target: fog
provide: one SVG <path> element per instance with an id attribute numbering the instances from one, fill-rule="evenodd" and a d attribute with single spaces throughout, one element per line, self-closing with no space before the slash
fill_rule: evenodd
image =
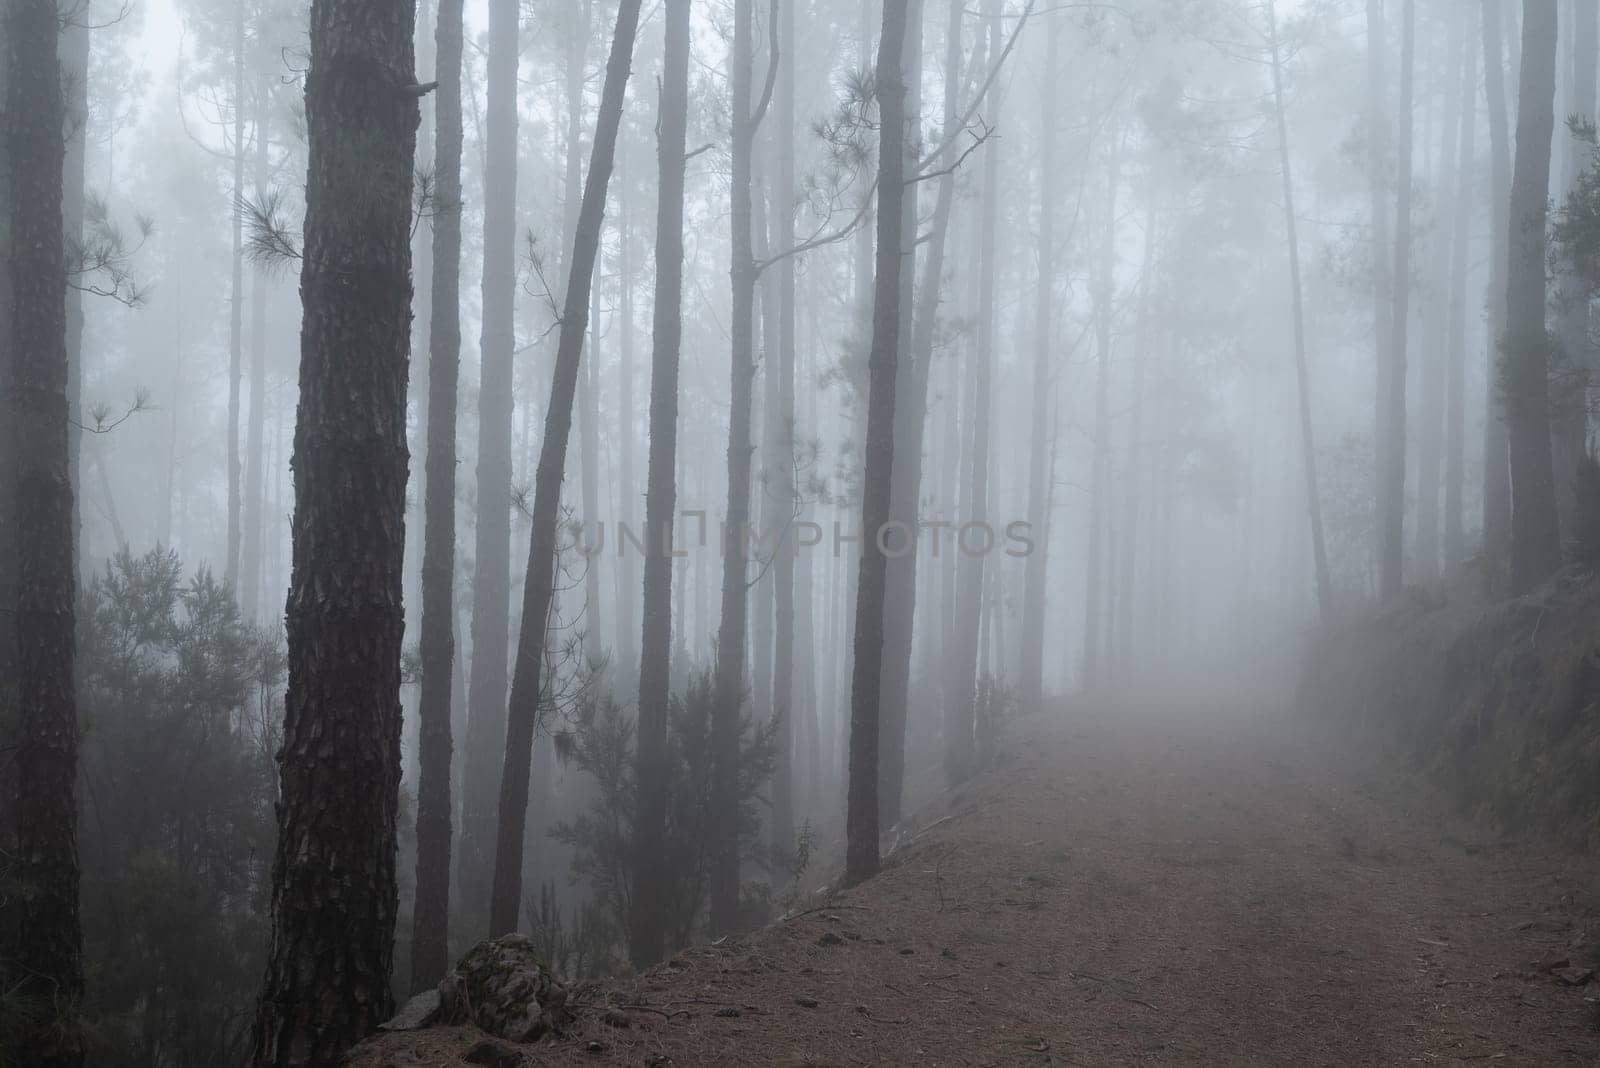
<path id="1" fill-rule="evenodd" d="M 392 950 L 394 992 L 422 990 L 478 938 L 518 928 L 567 976 L 597 976 L 776 919 L 822 887 L 869 877 L 924 803 L 984 772 L 1037 721 L 1129 693 L 1242 690 L 1295 654 L 1318 626 L 1429 591 L 1474 560 L 1524 588 L 1559 563 L 1585 458 L 1597 32 L 1590 0 L 1114 0 L 888 0 L 650 0 L 443 0 L 351 6 L 356 31 L 293 0 L 92 0 L 62 14 L 66 449 L 72 523 L 45 527 L 26 495 L 58 434 L 17 362 L 6 581 L 33 590 L 31 546 L 72 543 L 76 580 L 77 836 L 94 1063 L 291 1063 L 293 1002 L 321 982 L 295 970 L 293 940 L 350 930 L 341 961 Z M 320 906 L 321 928 L 285 920 L 348 863 L 377 913 Z M 7 114 L 32 106 L 22 31 L 11 31 Z M 1555 384 L 1538 426 L 1503 413 L 1547 374 Z M 30 267 L 21 192 L 11 203 L 12 276 Z M 14 118 L 8 180 L 20 191 L 36 163 Z M 362 91 L 415 103 L 415 116 L 376 110 L 352 125 Z M 346 810 L 349 851 L 301 828 Z M 687 18 L 686 83 L 675 84 L 671 27 Z M 885 78 L 903 84 L 904 123 L 883 122 Z M 1557 352 L 1512 360 L 1547 323 Z M 880 46 L 891 16 L 905 20 L 903 58 Z M 330 103 L 308 107 L 325 45 Z M 318 1033 L 360 1037 L 359 1013 Z M 36 299 L 12 285 L 12 322 Z"/>

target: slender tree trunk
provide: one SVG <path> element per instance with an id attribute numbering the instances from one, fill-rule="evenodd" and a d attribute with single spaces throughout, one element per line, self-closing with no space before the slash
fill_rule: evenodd
<path id="1" fill-rule="evenodd" d="M 1400 98 L 1399 102 L 1398 181 L 1393 274 L 1392 278 L 1394 305 L 1390 324 L 1392 332 L 1383 393 L 1384 413 L 1384 447 L 1379 457 L 1380 489 L 1377 512 L 1379 519 L 1379 595 L 1384 601 L 1394 598 L 1401 590 L 1403 563 L 1403 527 L 1405 507 L 1406 395 L 1407 333 L 1409 319 L 1411 231 L 1411 190 L 1413 179 L 1413 100 L 1415 33 L 1415 0 L 1403 0 Z"/>
<path id="2" fill-rule="evenodd" d="M 1047 550 L 1045 534 L 1051 412 L 1049 401 L 1051 394 L 1052 316 L 1054 296 L 1054 208 L 1058 196 L 1055 127 L 1057 116 L 1054 95 L 1057 80 L 1060 20 L 1047 14 L 1048 26 L 1041 107 L 1037 293 L 1035 299 L 1033 377 L 1031 391 L 1031 425 L 1028 475 L 1027 520 L 1036 540 L 1024 563 L 1022 635 L 1018 696 L 1024 709 L 1034 710 L 1041 707 Z M 1105 424 L 1097 418 L 1097 467 L 1103 460 Z M 1102 515 L 1109 512 L 1097 491 L 1094 510 Z M 1098 415 L 1103 415 L 1104 403 L 1097 405 Z M 1114 234 L 1114 217 L 1107 222 Z M 1110 204 L 1115 211 L 1115 193 Z"/>
<path id="3" fill-rule="evenodd" d="M 419 757 L 416 887 L 412 937 L 411 986 L 416 993 L 435 985 L 448 966 L 449 879 L 451 850 L 452 684 L 455 671 L 454 606 L 456 426 L 460 343 L 460 292 L 463 0 L 439 0 L 436 34 L 435 189 L 438 200 L 432 224 L 432 259 L 428 412 L 420 642 Z"/>
<path id="4" fill-rule="evenodd" d="M 1500 371 L 1499 347 L 1506 328 L 1506 270 L 1510 253 L 1510 197 L 1511 193 L 1510 142 L 1507 114 L 1501 0 L 1483 0 L 1482 14 L 1485 61 L 1485 94 L 1489 120 L 1491 167 L 1490 197 L 1491 221 L 1490 277 L 1487 298 L 1488 369 L 1487 408 L 1484 437 L 1483 512 L 1484 555 L 1493 561 L 1507 560 L 1511 543 L 1511 496 L 1507 415 Z"/>
<path id="5" fill-rule="evenodd" d="M 895 421 L 895 462 L 892 476 L 889 523 L 884 534 L 888 558 L 883 649 L 884 676 L 880 686 L 880 826 L 890 829 L 899 823 L 903 790 L 911 660 L 915 633 L 915 608 L 923 429 L 925 421 L 928 369 L 921 357 L 919 327 L 914 327 L 918 185 L 912 181 L 901 201 L 902 229 L 908 248 L 901 267 Z M 904 171 L 908 179 L 914 179 L 921 148 L 923 0 L 908 0 L 903 64 L 907 122 Z M 936 313 L 936 290 L 931 310 Z"/>
<path id="6" fill-rule="evenodd" d="M 1134 624 L 1137 602 L 1137 550 L 1139 545 L 1144 417 L 1144 407 L 1153 305 L 1152 291 L 1155 278 L 1158 223 L 1158 208 L 1152 200 L 1146 218 L 1143 260 L 1140 278 L 1140 308 L 1134 352 L 1133 384 L 1126 481 L 1126 501 L 1123 538 L 1126 546 L 1120 569 L 1120 591 L 1121 611 L 1118 617 L 1118 638 L 1113 647 L 1119 676 L 1136 671 L 1138 664 L 1132 649 L 1135 636 Z"/>
<path id="7" fill-rule="evenodd" d="M 879 867 L 879 701 L 884 653 L 885 597 L 888 560 L 882 533 L 890 517 L 900 319 L 901 273 L 905 253 L 902 206 L 906 191 L 907 92 L 902 60 L 906 35 L 908 0 L 885 0 L 875 79 L 879 106 L 879 169 L 877 199 L 877 238 L 871 346 L 869 352 L 869 391 L 862 499 L 863 534 L 856 601 L 847 802 L 847 853 L 844 883 L 852 886 L 876 874 Z"/>
<path id="8" fill-rule="evenodd" d="M 966 466 L 965 502 L 966 524 L 986 524 L 991 441 L 992 381 L 995 341 L 995 284 L 1001 142 L 998 138 L 984 145 L 983 185 L 978 228 L 978 311 L 973 353 L 975 365 L 970 460 Z M 950 786 L 965 781 L 972 771 L 972 752 L 981 622 L 984 614 L 983 596 L 985 555 L 963 551 L 959 530 L 956 543 L 958 565 L 955 643 L 951 657 L 952 681 L 948 689 L 943 728 L 945 779 Z M 991 65 L 999 55 L 1001 31 L 1000 0 L 986 0 L 984 10 L 988 33 L 987 62 Z M 996 87 L 987 98 L 985 120 L 993 130 L 999 122 L 1000 93 Z"/>
<path id="9" fill-rule="evenodd" d="M 419 112 L 413 67 L 414 7 L 375 0 L 313 0 L 306 93 L 309 158 L 301 283 L 303 313 L 299 409 L 294 450 L 293 573 L 287 607 L 288 681 L 280 765 L 281 797 L 271 899 L 272 929 L 265 983 L 256 1012 L 254 1062 L 259 1066 L 328 1065 L 391 1014 L 390 976 L 397 902 L 395 856 L 400 764 L 400 658 L 404 621 L 401 598 L 407 468 L 406 393 L 410 342 L 412 171 Z"/>
<path id="10" fill-rule="evenodd" d="M 730 409 L 727 455 L 728 486 L 722 548 L 723 562 L 720 623 L 717 634 L 713 728 L 713 807 L 716 813 L 710 846 L 710 922 L 713 933 L 727 933 L 738 924 L 740 869 L 737 804 L 747 616 L 746 553 L 751 512 L 750 503 L 754 361 L 754 297 L 757 274 L 754 259 L 751 177 L 754 140 L 758 119 L 752 112 L 753 0 L 735 0 L 731 106 L 732 175 L 731 186 L 732 251 L 730 273 L 732 287 Z"/>
<path id="11" fill-rule="evenodd" d="M 1443 115 L 1443 128 L 1433 186 L 1439 191 L 1439 218 L 1435 239 L 1430 242 L 1432 281 L 1428 302 L 1428 327 L 1419 383 L 1421 393 L 1417 483 L 1417 510 L 1415 565 L 1420 578 L 1431 579 L 1439 572 L 1441 518 L 1439 505 L 1446 438 L 1452 306 L 1449 299 L 1454 261 L 1449 244 L 1451 237 L 1442 224 L 1446 213 L 1466 192 L 1468 169 L 1457 170 L 1462 97 L 1454 91 L 1468 55 L 1465 20 L 1458 11 L 1450 15 L 1447 74 Z"/>
<path id="12" fill-rule="evenodd" d="M 623 143 L 619 160 L 618 217 L 619 245 L 619 354 L 618 391 L 619 483 L 618 520 L 637 534 L 635 473 L 635 412 L 633 388 L 634 358 L 632 219 L 627 175 L 628 145 Z M 635 596 L 637 585 L 635 562 L 632 550 L 621 542 L 619 529 L 617 547 L 620 556 L 617 581 L 615 634 L 617 679 L 625 679 L 636 671 L 638 666 L 635 640 L 638 630 Z"/>
<path id="13" fill-rule="evenodd" d="M 1550 345 L 1545 323 L 1545 242 L 1557 37 L 1556 10 L 1554 2 L 1527 4 L 1523 17 L 1521 86 L 1519 97 L 1515 162 L 1510 201 L 1510 241 L 1507 281 L 1507 312 L 1503 375 L 1509 430 L 1512 501 L 1512 576 L 1518 590 L 1526 590 L 1547 576 L 1559 564 L 1560 552 L 1552 468 L 1547 374 Z"/>
<path id="14" fill-rule="evenodd" d="M 1569 530 L 1576 505 L 1575 480 L 1579 462 L 1587 452 L 1587 415 L 1589 384 L 1594 365 L 1594 351 L 1589 332 L 1589 299 L 1581 280 L 1570 272 L 1562 275 L 1557 299 L 1559 340 L 1563 349 L 1553 393 L 1553 463 L 1560 529 Z M 1562 113 L 1594 122 L 1596 110 L 1596 58 L 1600 48 L 1600 24 L 1596 4 L 1580 1 L 1573 4 L 1572 58 L 1568 98 Z M 1593 154 L 1583 142 L 1562 133 L 1562 143 L 1566 144 L 1564 187 L 1570 194 Z"/>
<path id="15" fill-rule="evenodd" d="M 244 512 L 239 573 L 240 607 L 245 619 L 254 622 L 259 619 L 264 480 L 263 475 L 265 418 L 268 271 L 258 267 L 254 272 L 251 285 L 250 412 L 246 438 Z M 256 94 L 254 184 L 257 197 L 261 197 L 269 185 L 269 130 L 270 96 L 263 78 Z"/>
<path id="16" fill-rule="evenodd" d="M 467 747 L 459 885 L 469 937 L 483 934 L 481 909 L 489 891 L 503 740 L 506 736 L 508 627 L 510 606 L 511 425 L 514 404 L 513 389 L 517 133 L 518 0 L 489 0 L 489 46 L 485 91 L 487 100 L 479 402 L 476 480 L 477 503 L 470 639 L 472 653 L 468 697 Z"/>
<path id="17" fill-rule="evenodd" d="M 1316 459 L 1305 339 L 1303 302 L 1294 200 L 1282 82 L 1282 69 L 1277 36 L 1274 4 L 1269 0 L 1268 11 L 1271 33 L 1272 73 L 1288 246 L 1299 414 L 1302 434 L 1303 463 L 1319 610 L 1324 623 L 1332 617 L 1332 592 L 1328 569 L 1316 468 Z"/>
<path id="18" fill-rule="evenodd" d="M 227 541 L 225 549 L 225 582 L 237 590 L 241 544 L 241 503 L 240 412 L 244 285 L 242 229 L 243 212 L 235 209 L 232 213 L 232 268 L 230 303 L 228 389 L 227 496 Z M 240 3 L 235 14 L 233 114 L 233 171 L 232 204 L 241 205 L 244 194 L 245 149 L 244 139 L 246 7 Z"/>
<path id="19" fill-rule="evenodd" d="M 1461 103 L 1459 109 L 1460 130 L 1456 196 L 1454 202 L 1449 307 L 1446 378 L 1443 543 L 1443 566 L 1452 570 L 1467 558 L 1464 521 L 1466 337 L 1467 333 L 1466 292 L 1471 225 L 1475 207 L 1475 185 L 1470 176 L 1475 172 L 1477 114 L 1475 105 L 1478 66 L 1475 51 L 1469 44 L 1465 49 L 1458 92 Z M 1470 21 L 1463 31 L 1470 36 Z M 1471 20 L 1472 12 L 1461 17 Z"/>
<path id="20" fill-rule="evenodd" d="M 0 607 L 16 621 L 6 655 L 15 689 L 14 777 L 8 774 L 4 810 L 12 822 L 3 839 L 15 849 L 11 878 L 29 891 L 8 903 L 0 938 L 9 1001 L 36 1006 L 7 1046 L 16 1063 L 51 1068 L 80 1065 L 85 1061 L 76 1013 L 83 989 L 75 794 L 78 741 L 75 682 L 75 620 L 74 511 L 70 456 L 65 235 L 63 207 L 64 118 L 57 4 L 43 0 L 10 0 L 0 22 L 0 47 L 5 49 L 4 142 L 0 154 L 8 160 L 5 259 L 7 333 L 0 337 L 0 386 L 6 387 L 9 416 L 0 432 L 9 434 L 7 496 L 0 506 L 14 515 L 9 548 L 14 562 L 12 597 Z"/>
<path id="21" fill-rule="evenodd" d="M 635 778 L 637 785 L 635 844 L 629 938 L 630 958 L 639 969 L 662 958 L 665 947 L 664 912 L 668 894 L 664 855 L 669 772 L 667 750 L 672 620 L 673 521 L 676 508 L 676 480 L 679 358 L 682 328 L 683 222 L 691 0 L 665 0 L 665 53 L 660 95 L 658 145 L 659 176 L 655 254 L 656 284 L 653 319 L 646 504 L 646 535 Z"/>
<path id="22" fill-rule="evenodd" d="M 547 622 L 554 589 L 560 499 L 595 262 L 639 14 L 640 0 L 622 0 L 616 21 L 570 263 L 545 430 L 536 476 L 531 536 L 520 631 L 507 720 L 504 770 L 501 779 L 494 875 L 490 907 L 491 930 L 502 933 L 517 929 L 521 903 L 523 851 L 533 744 L 538 717 Z"/>
<path id="23" fill-rule="evenodd" d="M 1389 133 L 1390 117 L 1385 109 L 1387 90 L 1384 0 L 1366 0 L 1367 77 L 1366 115 L 1371 229 L 1370 239 L 1373 309 L 1374 388 L 1373 500 L 1376 504 L 1384 499 L 1384 458 L 1387 453 L 1388 411 L 1386 396 L 1391 358 L 1393 299 L 1391 209 L 1386 196 L 1391 180 Z M 1375 562 L 1379 554 L 1377 525 L 1373 527 L 1372 558 Z M 1375 519 L 1380 509 L 1375 506 Z"/>
<path id="24" fill-rule="evenodd" d="M 1088 565 L 1084 628 L 1084 685 L 1092 691 L 1103 682 L 1103 600 L 1107 583 L 1104 573 L 1104 547 L 1107 521 L 1109 425 L 1108 398 L 1110 372 L 1111 322 L 1113 314 L 1117 197 L 1120 180 L 1121 133 L 1113 129 L 1107 191 L 1107 211 L 1094 297 L 1097 339 L 1094 442 L 1089 516 Z"/>

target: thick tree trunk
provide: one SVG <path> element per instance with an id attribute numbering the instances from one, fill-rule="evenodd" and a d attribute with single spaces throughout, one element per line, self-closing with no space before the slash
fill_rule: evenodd
<path id="1" fill-rule="evenodd" d="M 16 678 L 17 540 L 18 514 L 15 499 L 17 411 L 13 395 L 13 340 L 11 250 L 15 248 L 11 235 L 11 175 L 9 105 L 10 45 L 0 40 L 0 854 L 15 855 L 16 754 L 17 740 Z M 9 966 L 15 933 L 6 917 L 0 915 L 0 985 L 10 990 Z M 0 7 L 0 24 L 10 40 L 9 7 Z"/>
<path id="2" fill-rule="evenodd" d="M 289 675 L 280 763 L 281 797 L 271 899 L 272 928 L 265 982 L 256 1013 L 254 1062 L 259 1066 L 328 1065 L 391 1014 L 390 975 L 397 901 L 395 857 L 400 761 L 400 658 L 404 621 L 401 597 L 407 467 L 406 396 L 410 339 L 412 171 L 419 114 L 413 60 L 413 6 L 373 0 L 314 0 L 310 20 L 310 57 L 305 96 L 309 158 L 301 283 L 303 309 L 299 405 L 294 448 L 293 572 L 286 614 Z"/>
<path id="3" fill-rule="evenodd" d="M 1031 393 L 1031 422 L 1027 493 L 1027 521 L 1034 540 L 1033 551 L 1025 558 L 1021 646 L 1018 696 L 1024 709 L 1032 711 L 1041 707 L 1046 575 L 1048 544 L 1044 535 L 1048 517 L 1046 503 L 1051 431 L 1051 369 L 1054 286 L 1054 211 L 1057 198 L 1055 144 L 1056 105 L 1054 94 L 1057 76 L 1060 20 L 1047 14 L 1048 26 L 1041 109 L 1037 292 L 1034 309 L 1034 352 Z M 1105 446 L 1099 437 L 1107 432 L 1104 423 L 1097 420 L 1097 467 Z M 1095 510 L 1103 516 L 1111 511 L 1096 491 Z"/>
<path id="4" fill-rule="evenodd" d="M 1453 218 L 1446 376 L 1443 541 L 1443 564 L 1449 570 L 1463 563 L 1467 555 L 1464 521 L 1466 340 L 1467 328 L 1466 290 L 1471 223 L 1474 216 L 1476 187 L 1470 176 L 1475 172 L 1477 114 L 1475 104 L 1478 67 L 1475 50 L 1468 44 L 1465 51 L 1459 88 L 1460 144 Z M 1470 22 L 1464 32 L 1470 36 Z M 1462 18 L 1472 19 L 1470 11 Z"/>
<path id="5" fill-rule="evenodd" d="M 997 138 L 985 144 L 983 182 L 978 229 L 978 310 L 973 355 L 975 364 L 970 455 L 965 471 L 964 502 L 965 524 L 987 524 L 988 483 L 991 445 L 992 377 L 995 342 L 995 284 L 1001 142 Z M 950 786 L 965 781 L 972 771 L 973 733 L 978 674 L 979 631 L 984 612 L 983 597 L 985 554 L 963 552 L 958 530 L 957 545 L 958 567 L 954 643 L 950 660 L 952 679 L 947 689 L 943 729 L 945 779 Z M 987 62 L 992 64 L 1000 53 L 1001 0 L 986 0 L 984 12 L 988 33 Z M 999 120 L 1000 91 L 994 87 L 987 100 L 985 122 L 994 130 Z"/>
<path id="6" fill-rule="evenodd" d="M 1379 455 L 1380 495 L 1377 504 L 1379 543 L 1379 595 L 1382 600 L 1393 599 L 1401 590 L 1403 563 L 1403 527 L 1405 507 L 1406 425 L 1406 374 L 1409 315 L 1411 232 L 1411 191 L 1413 179 L 1413 99 L 1415 35 L 1415 0 L 1403 0 L 1396 215 L 1390 348 L 1386 365 L 1386 380 L 1382 394 L 1384 409 L 1383 447 Z"/>
<path id="7" fill-rule="evenodd" d="M 504 771 L 501 778 L 493 884 L 490 905 L 491 930 L 500 934 L 517 929 L 521 902 L 523 853 L 533 744 L 539 709 L 547 622 L 554 589 L 560 498 L 595 264 L 639 13 L 640 0 L 622 0 L 616 21 L 570 263 L 547 417 L 536 477 L 528 563 L 518 645 L 507 718 Z"/>
<path id="8" fill-rule="evenodd" d="M 691 0 L 665 0 L 665 47 L 659 113 L 658 153 L 659 173 L 655 256 L 656 286 L 653 320 L 646 503 L 646 534 L 635 775 L 637 790 L 629 943 L 630 959 L 640 968 L 660 960 L 665 950 L 664 911 L 668 894 L 664 856 L 669 773 L 667 749 L 672 621 L 672 526 L 675 513 L 679 358 L 682 328 L 683 222 Z"/>
<path id="9" fill-rule="evenodd" d="M 1528 590 L 1559 565 L 1560 551 L 1552 467 L 1547 376 L 1550 346 L 1545 324 L 1545 257 L 1557 31 L 1555 3 L 1528 4 L 1524 10 L 1515 164 L 1511 189 L 1506 328 L 1503 376 L 1509 431 L 1512 502 L 1512 576 L 1518 590 Z"/>
<path id="10" fill-rule="evenodd" d="M 0 943 L 8 1001 L 33 1008 L 6 1050 L 18 1063 L 49 1068 L 84 1063 L 77 1015 L 83 987 L 75 797 L 78 739 L 74 670 L 75 648 L 74 512 L 69 439 L 69 367 L 63 199 L 63 103 L 57 4 L 43 0 L 13 0 L 0 11 L 0 47 L 9 50 L 5 58 L 3 155 L 11 165 L 5 181 L 6 242 L 3 246 L 7 334 L 0 335 L 0 387 L 6 387 L 9 476 L 0 509 L 12 513 L 11 542 L 0 547 L 13 553 L 12 595 L 0 608 L 14 619 L 6 680 L 14 680 L 14 775 L 6 775 L 7 800 L 0 809 L 11 821 L 3 840 L 14 849 L 11 881 L 27 889 L 4 912 Z"/>
<path id="11" fill-rule="evenodd" d="M 1553 464 L 1558 512 L 1562 531 L 1570 528 L 1576 504 L 1575 479 L 1579 463 L 1587 451 L 1587 426 L 1588 388 L 1594 364 L 1594 351 L 1589 332 L 1589 299 L 1582 282 L 1571 273 L 1563 274 L 1557 299 L 1559 339 L 1563 350 L 1553 387 Z M 1596 109 L 1596 60 L 1600 47 L 1600 17 L 1595 4 L 1581 1 L 1573 4 L 1572 58 L 1568 95 L 1563 112 L 1593 123 Z M 1567 147 L 1563 188 L 1572 191 L 1593 154 L 1589 146 L 1563 132 L 1562 138 Z"/>
<path id="12" fill-rule="evenodd" d="M 412 937 L 411 988 L 417 993 L 436 984 L 447 968 L 451 842 L 452 691 L 454 660 L 455 475 L 458 377 L 460 357 L 460 293 L 461 205 L 463 0 L 439 0 L 436 34 L 435 187 L 438 203 L 432 223 L 432 259 L 427 438 L 420 641 L 421 678 L 419 702 L 416 887 Z"/>
<path id="13" fill-rule="evenodd" d="M 879 108 L 879 168 L 877 198 L 877 238 L 871 344 L 869 352 L 869 389 L 862 497 L 863 534 L 856 601 L 847 801 L 847 853 L 844 883 L 852 886 L 876 874 L 879 868 L 879 701 L 884 653 L 885 595 L 888 559 L 882 534 L 890 516 L 900 319 L 901 273 L 905 251 L 901 208 L 907 192 L 904 155 L 907 138 L 906 86 L 902 60 L 906 34 L 908 0 L 885 0 L 875 79 Z"/>
<path id="14" fill-rule="evenodd" d="M 1275 115 L 1278 135 L 1289 261 L 1297 391 L 1302 440 L 1303 467 L 1319 609 L 1325 623 L 1332 615 L 1332 591 L 1327 561 L 1316 466 L 1316 458 L 1305 339 L 1303 302 L 1294 200 L 1282 82 L 1282 69 L 1277 35 L 1274 4 L 1269 0 L 1268 11 L 1270 25 Z"/>
<path id="15" fill-rule="evenodd" d="M 507 658 L 509 641 L 513 383 L 517 153 L 517 86 L 519 6 L 516 0 L 489 0 L 489 45 L 485 90 L 487 100 L 482 293 L 474 567 L 470 632 L 471 656 L 459 887 L 467 936 L 475 938 L 485 933 L 480 910 L 489 896 L 507 704 Z M 507 932 L 488 928 L 491 936 Z"/>
<path id="16" fill-rule="evenodd" d="M 95 17 L 86 0 L 81 6 L 64 8 L 60 49 L 66 123 L 71 133 L 67 141 L 63 171 L 63 221 L 68 250 L 82 247 L 87 193 L 86 174 L 89 115 L 88 96 L 91 45 L 90 25 Z M 74 490 L 72 535 L 75 568 L 79 558 L 82 530 L 81 502 L 83 498 L 81 473 L 83 340 L 85 323 L 84 290 L 69 284 L 66 295 L 66 325 L 69 476 Z"/>
<path id="17" fill-rule="evenodd" d="M 617 518 L 637 536 L 637 498 L 635 484 L 635 414 L 633 389 L 634 367 L 634 263 L 632 253 L 632 217 L 627 174 L 628 146 L 624 142 L 618 164 L 619 310 L 618 413 L 617 427 L 619 454 Z M 629 679 L 637 669 L 636 639 L 638 632 L 636 604 L 637 572 L 632 548 L 623 545 L 619 529 L 617 544 L 619 555 L 616 594 L 615 659 L 616 679 Z"/>
<path id="18" fill-rule="evenodd" d="M 1482 0 L 1482 26 L 1485 61 L 1485 94 L 1489 120 L 1491 167 L 1490 197 L 1491 220 L 1490 276 L 1487 297 L 1487 383 L 1487 410 L 1484 427 L 1483 516 L 1484 555 L 1492 561 L 1506 560 L 1511 548 L 1511 498 L 1507 416 L 1501 376 L 1499 348 L 1506 326 L 1506 274 L 1510 250 L 1510 143 L 1507 117 L 1502 0 Z"/>

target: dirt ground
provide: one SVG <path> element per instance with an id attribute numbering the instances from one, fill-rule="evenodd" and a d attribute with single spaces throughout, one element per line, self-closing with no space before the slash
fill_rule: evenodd
<path id="1" fill-rule="evenodd" d="M 1600 1060 L 1595 995 L 1585 973 L 1600 951 L 1600 864 L 1569 852 L 1492 841 L 1448 818 L 1446 807 L 1393 766 L 1356 756 L 1290 712 L 1211 707 L 1191 698 L 1089 710 L 1073 706 L 1017 729 L 1001 767 L 917 811 L 918 833 L 893 854 L 881 878 L 749 938 L 686 952 L 647 974 L 589 990 L 580 1024 L 563 1040 L 521 1047 L 522 1063 L 561 1065 L 1097 1065 L 1195 1063 L 1236 1065 L 1593 1064 Z M 366 1067 L 452 1064 L 479 1037 L 455 1028 L 391 1035 L 358 1062 Z"/>

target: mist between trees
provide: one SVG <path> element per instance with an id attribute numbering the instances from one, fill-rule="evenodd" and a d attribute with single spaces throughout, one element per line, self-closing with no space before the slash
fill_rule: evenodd
<path id="1" fill-rule="evenodd" d="M 1564 543 L 1597 544 L 1590 437 L 1591 303 L 1600 270 L 1600 173 L 1595 166 L 1596 9 L 1588 0 L 1115 0 L 663 0 L 248 0 L 0 1 L 0 903 L 0 1040 L 13 1064 L 329 1064 L 484 935 L 530 931 L 560 970 L 596 976 L 775 918 L 808 890 L 869 879 L 909 804 L 983 769 L 1010 717 L 1068 694 L 1215 672 L 1243 642 L 1291 644 L 1317 624 L 1474 562 L 1499 593 L 1530 589 L 1560 565 Z"/>

